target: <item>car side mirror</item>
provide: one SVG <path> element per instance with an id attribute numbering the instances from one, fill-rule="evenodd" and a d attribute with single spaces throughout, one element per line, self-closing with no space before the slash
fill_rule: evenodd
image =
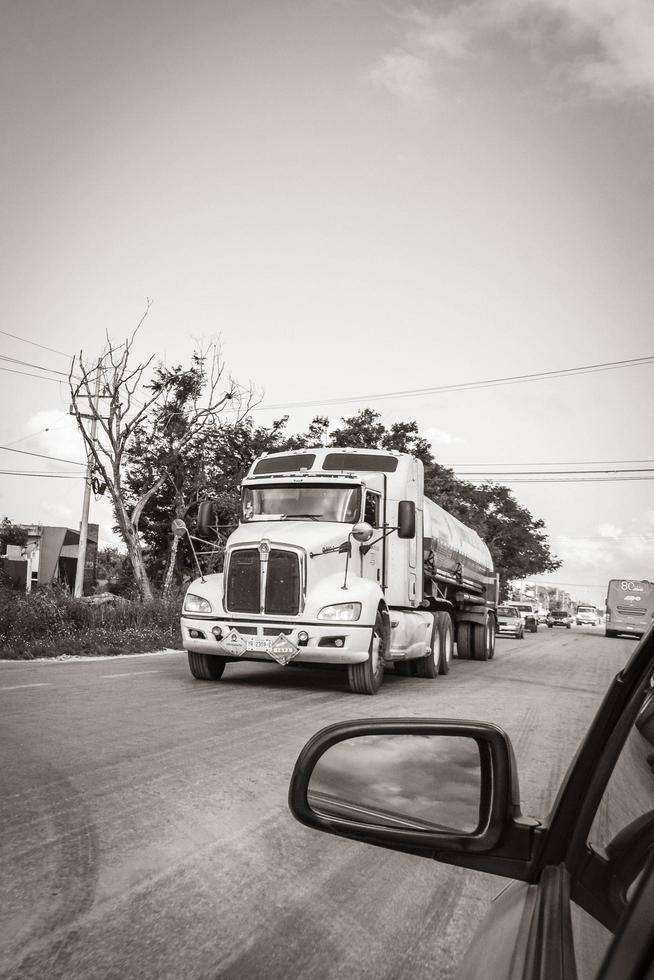
<path id="1" fill-rule="evenodd" d="M 416 531 L 415 508 L 415 502 L 408 500 L 401 500 L 398 506 L 398 537 L 401 539 L 414 539 Z"/>
<path id="2" fill-rule="evenodd" d="M 519 792 L 514 756 L 509 737 L 497 726 L 456 720 L 378 719 L 343 723 L 323 729 L 308 742 L 298 757 L 290 784 L 289 805 L 295 817 L 305 825 L 343 837 L 460 864 L 492 868 L 475 862 L 475 857 L 490 853 L 507 832 L 533 830 L 535 821 L 520 821 Z M 523 857 L 527 854 L 524 838 L 519 848 Z M 494 873 L 505 873 L 501 859 Z"/>
<path id="3" fill-rule="evenodd" d="M 197 527 L 200 537 L 207 538 L 212 535 L 214 526 L 216 522 L 215 505 L 213 501 L 209 500 L 205 500 L 200 503 L 198 513 Z"/>

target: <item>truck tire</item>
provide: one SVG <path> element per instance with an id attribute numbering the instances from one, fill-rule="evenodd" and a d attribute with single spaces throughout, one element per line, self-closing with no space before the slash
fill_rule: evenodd
<path id="1" fill-rule="evenodd" d="M 494 633 L 492 616 L 488 615 L 484 624 L 472 624 L 472 650 L 474 659 L 485 661 L 491 659 L 493 654 L 493 639 Z"/>
<path id="2" fill-rule="evenodd" d="M 538 625 L 536 622 L 531 628 L 531 632 L 534 633 L 538 632 Z"/>
<path id="3" fill-rule="evenodd" d="M 449 673 L 454 647 L 454 629 L 451 616 L 446 612 L 442 612 L 437 614 L 440 619 L 440 649 L 439 674 L 444 675 Z"/>
<path id="4" fill-rule="evenodd" d="M 431 635 L 430 650 L 426 657 L 420 658 L 414 661 L 415 665 L 416 676 L 424 678 L 435 679 L 439 676 L 439 667 L 441 656 L 441 636 L 439 614 L 435 613 L 434 618 Z"/>
<path id="5" fill-rule="evenodd" d="M 472 624 L 468 622 L 460 622 L 457 626 L 457 650 L 459 659 L 472 659 L 473 654 L 472 639 Z"/>
<path id="6" fill-rule="evenodd" d="M 616 631 L 612 630 L 608 629 L 605 629 L 605 637 L 610 638 L 616 638 L 618 634 L 617 633 Z"/>
<path id="7" fill-rule="evenodd" d="M 348 665 L 348 680 L 351 691 L 356 694 L 375 695 L 379 689 L 382 683 L 384 668 L 383 658 L 388 649 L 390 641 L 390 632 L 385 618 L 381 609 L 378 609 L 372 633 L 368 659 L 362 663 Z"/>
<path id="8" fill-rule="evenodd" d="M 193 677 L 199 680 L 219 680 L 223 673 L 226 662 L 225 658 L 218 656 L 192 652 L 188 652 L 188 657 L 189 667 Z"/>

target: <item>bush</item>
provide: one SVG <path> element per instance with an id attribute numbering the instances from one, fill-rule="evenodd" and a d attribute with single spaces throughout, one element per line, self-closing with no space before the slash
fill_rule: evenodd
<path id="1" fill-rule="evenodd" d="M 0 584 L 0 657 L 4 659 L 28 659 L 66 655 L 118 655 L 128 653 L 153 651 L 164 648 L 181 648 L 179 625 L 181 596 L 166 599 L 155 599 L 147 603 L 131 601 L 125 599 L 102 603 L 87 599 L 75 599 L 64 589 L 50 588 L 22 594 Z"/>

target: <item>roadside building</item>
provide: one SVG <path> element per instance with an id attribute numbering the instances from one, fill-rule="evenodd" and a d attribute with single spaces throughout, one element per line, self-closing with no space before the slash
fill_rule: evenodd
<path id="1" fill-rule="evenodd" d="M 79 548 L 80 531 L 64 527 L 31 524 L 18 525 L 27 532 L 27 541 L 24 546 L 8 545 L 6 555 L 0 557 L 1 566 L 18 588 L 23 588 L 28 592 L 34 587 L 42 587 L 57 583 L 68 587 L 72 590 L 74 586 Z M 89 524 L 84 577 L 84 592 L 91 592 L 97 577 L 98 524 Z"/>

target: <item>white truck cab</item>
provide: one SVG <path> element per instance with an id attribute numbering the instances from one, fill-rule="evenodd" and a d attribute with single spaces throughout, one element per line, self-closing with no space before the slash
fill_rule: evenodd
<path id="1" fill-rule="evenodd" d="M 350 686 L 355 693 L 374 694 L 380 686 L 384 669 L 396 662 L 401 672 L 434 677 L 449 670 L 458 610 L 471 630 L 476 626 L 477 649 L 486 649 L 486 660 L 494 648 L 496 582 L 488 550 L 476 534 L 423 496 L 423 464 L 410 454 L 358 449 L 316 449 L 266 455 L 254 461 L 241 487 L 241 521 L 227 541 L 223 573 L 202 576 L 188 588 L 180 626 L 192 673 L 199 679 L 219 679 L 228 661 L 256 660 L 286 664 L 335 664 L 347 667 Z M 211 532 L 210 506 L 201 508 L 199 532 L 205 539 Z M 459 597 L 446 595 L 449 581 Z"/>

